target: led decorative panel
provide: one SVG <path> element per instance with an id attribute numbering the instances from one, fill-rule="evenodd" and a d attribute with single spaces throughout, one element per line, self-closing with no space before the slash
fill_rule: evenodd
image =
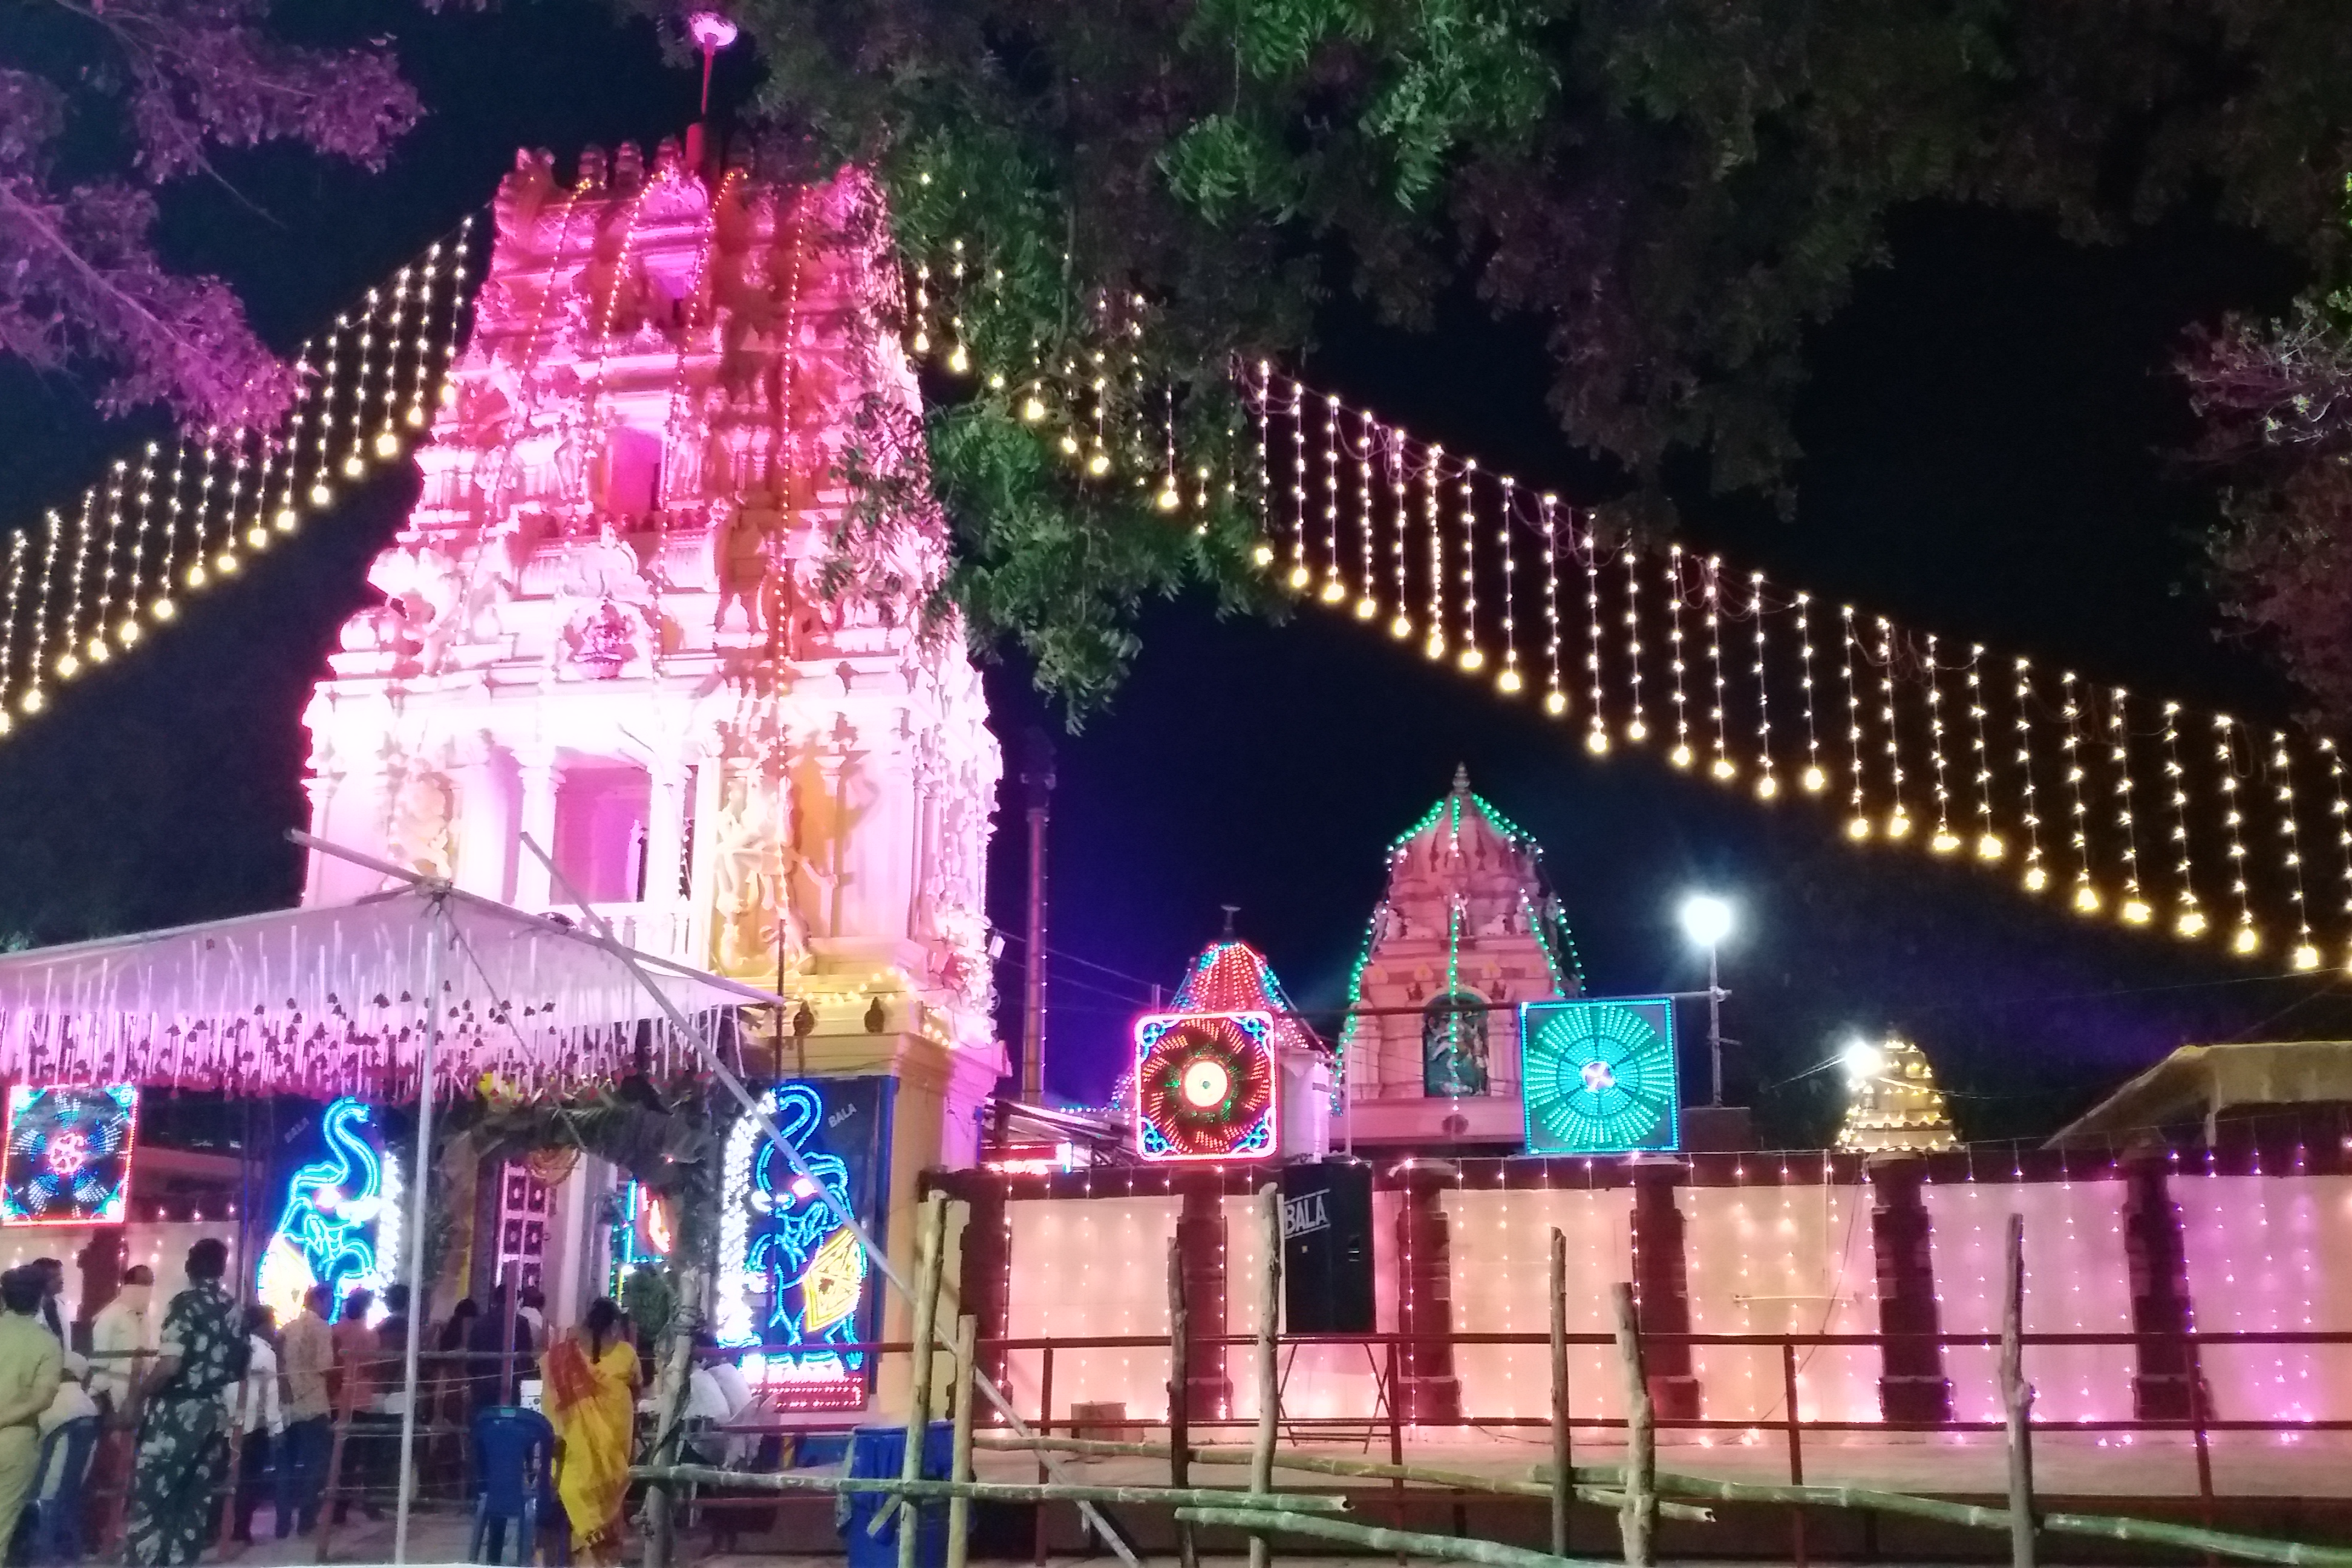
<path id="1" fill-rule="evenodd" d="M 611 1262 L 606 1292 L 618 1300 L 626 1279 L 641 1268 L 664 1267 L 675 1247 L 675 1233 L 667 1201 L 648 1192 L 642 1184 L 630 1179 L 614 1194 L 612 1220 L 608 1236 Z"/>
<path id="2" fill-rule="evenodd" d="M 310 1288 L 324 1284 L 333 1299 L 330 1312 L 338 1312 L 346 1295 L 363 1288 L 378 1293 L 397 1276 L 402 1183 L 399 1162 L 385 1149 L 380 1114 L 363 1100 L 346 1097 L 330 1104 L 320 1119 L 315 1144 L 320 1154 L 296 1168 L 288 1182 L 285 1205 L 257 1270 L 257 1297 L 275 1309 L 280 1322 L 292 1322 Z"/>
<path id="3" fill-rule="evenodd" d="M 1675 1148 L 1678 1142 L 1678 1083 L 1671 1002 L 1666 999 L 1556 1001 L 1528 1004 L 1522 1012 L 1522 1063 L 1528 1150 L 1534 1153 L 1590 1152 Z"/>
<path id="4" fill-rule="evenodd" d="M 720 1345 L 743 1351 L 746 1373 L 767 1383 L 779 1407 L 803 1410 L 863 1410 L 870 1396 L 873 1357 L 856 1346 L 879 1339 L 879 1293 L 864 1246 L 840 1215 L 845 1207 L 884 1246 L 881 1220 L 887 1196 L 894 1080 L 885 1078 L 781 1081 L 761 1096 L 761 1106 L 811 1173 L 802 1177 L 749 1115 L 736 1121 L 726 1142 L 719 1247 L 720 1274 L 716 1337 Z"/>
<path id="5" fill-rule="evenodd" d="M 1171 1162 L 1270 1157 L 1276 1152 L 1276 1069 L 1272 1048 L 1275 1020 L 1266 1011 L 1146 1015 L 1134 1024 L 1136 1145 L 1145 1162 Z"/>
<path id="6" fill-rule="evenodd" d="M 8 1090 L 5 1170 L 0 1173 L 0 1225 L 77 1225 L 121 1223 L 125 1218 L 135 1136 L 137 1089 L 131 1085 L 38 1087 L 18 1084 Z"/>

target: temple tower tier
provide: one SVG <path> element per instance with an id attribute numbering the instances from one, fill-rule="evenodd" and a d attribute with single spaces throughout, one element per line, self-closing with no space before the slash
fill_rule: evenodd
<path id="1" fill-rule="evenodd" d="M 1525 1138 L 1518 1012 L 1524 1003 L 1579 994 L 1563 911 L 1544 879 L 1539 845 L 1470 789 L 1466 771 L 1457 769 L 1452 790 L 1390 847 L 1388 885 L 1371 921 L 1341 1044 L 1345 1097 L 1339 1142 L 1360 1146 L 1517 1146 Z"/>
<path id="2" fill-rule="evenodd" d="M 641 951 L 781 991 L 790 1011 L 752 1026 L 815 1076 L 887 1076 L 897 1082 L 889 1208 L 902 1211 L 924 1164 L 970 1163 L 972 1115 L 1004 1065 L 992 1032 L 983 877 L 1001 758 L 959 617 L 940 608 L 950 537 L 927 479 L 919 387 L 898 343 L 899 290 L 878 189 L 856 170 L 804 185 L 688 165 L 674 142 L 646 161 L 634 146 L 583 153 L 576 182 L 559 184 L 547 153 L 524 153 L 497 195 L 495 247 L 427 443 L 417 451 L 420 499 L 368 576 L 383 599 L 352 617 L 307 710 L 314 834 L 531 911 L 571 913 L 584 900 Z M 340 903 L 379 890 L 378 874 L 315 854 L 304 901 Z M 893 1250 L 912 1237 L 911 1215 L 892 1214 Z"/>

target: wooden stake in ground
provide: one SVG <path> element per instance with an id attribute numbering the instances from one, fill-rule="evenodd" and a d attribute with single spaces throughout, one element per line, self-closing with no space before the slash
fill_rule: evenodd
<path id="1" fill-rule="evenodd" d="M 350 1412 L 339 1410 L 335 1415 L 325 1477 L 320 1501 L 316 1563 L 327 1564 L 336 1523 L 335 1504 L 342 1499 L 342 1480 L 350 1419 Z M 126 1498 L 132 1485 L 132 1478 L 126 1474 L 123 1489 Z M 132 1434 L 135 1466 L 136 1427 Z"/>
<path id="2" fill-rule="evenodd" d="M 1612 1287 L 1616 1342 L 1627 1382 L 1627 1451 L 1624 1470 L 1624 1498 L 1620 1512 L 1624 1560 L 1630 1568 L 1654 1568 L 1657 1504 L 1654 1413 L 1647 1384 L 1632 1287 L 1621 1282 Z"/>
<path id="3" fill-rule="evenodd" d="M 1551 1549 L 1554 1555 L 1566 1556 L 1569 1549 L 1570 1504 L 1573 1488 L 1569 1401 L 1569 1366 L 1566 1338 L 1566 1241 L 1563 1232 L 1555 1226 L 1550 1233 L 1549 1287 L 1549 1301 L 1550 1403 L 1554 1476 L 1550 1498 Z"/>
<path id="4" fill-rule="evenodd" d="M 1189 1315 L 1184 1282 L 1181 1240 L 1171 1236 L 1168 1248 L 1168 1281 L 1171 1338 L 1169 1389 L 1170 1458 L 1171 1487 L 1180 1489 L 1189 1488 Z M 1198 1568 L 1197 1547 L 1192 1525 L 1184 1521 L 1177 1523 L 1177 1541 L 1181 1568 Z"/>
<path id="5" fill-rule="evenodd" d="M 937 1303 L 942 1262 L 946 1196 L 936 1190 L 925 1198 L 919 1224 L 916 1285 L 912 1309 L 909 1411 L 901 1479 L 909 1482 L 920 1479 L 929 1423 Z M 896 1512 L 898 1537 L 898 1568 L 915 1568 L 920 1510 L 903 1504 Z M 883 1521 L 894 1517 L 892 1509 L 877 1510 L 877 1535 Z"/>
<path id="6" fill-rule="evenodd" d="M 2007 1428 L 2009 1510 L 2013 1568 L 2033 1568 L 2035 1554 L 2030 1417 L 2033 1391 L 2023 1376 L 2021 1362 L 2021 1326 L 2023 1287 L 2022 1215 L 2011 1214 L 2008 1226 L 1999 1380 Z"/>
<path id="7" fill-rule="evenodd" d="M 1259 1406 L 1250 1473 L 1251 1491 L 1271 1493 L 1279 1415 L 1279 1377 L 1276 1364 L 1283 1258 L 1282 1203 L 1279 1185 L 1268 1184 L 1261 1191 L 1261 1249 L 1265 1258 L 1257 1330 L 1257 1376 Z M 1255 1533 L 1250 1538 L 1249 1568 L 1270 1568 L 1270 1543 L 1264 1533 Z"/>
<path id="8" fill-rule="evenodd" d="M 967 1313 L 959 1319 L 956 1340 L 954 1394 L 952 1404 L 953 1441 L 950 1480 L 961 1483 L 973 1480 L 972 1441 L 973 1369 L 976 1365 L 977 1318 Z M 951 1498 L 949 1508 L 945 1568 L 966 1568 L 969 1553 L 971 1497 L 960 1492 Z"/>

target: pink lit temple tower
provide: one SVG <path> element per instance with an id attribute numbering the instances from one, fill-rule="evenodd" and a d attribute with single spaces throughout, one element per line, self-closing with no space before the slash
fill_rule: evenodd
<path id="1" fill-rule="evenodd" d="M 899 1079 L 896 1170 L 969 1161 L 972 1113 L 1003 1068 L 992 1032 L 982 879 L 1000 756 L 959 619 L 938 608 L 949 539 L 923 474 L 919 390 L 893 328 L 898 286 L 876 188 L 855 172 L 801 188 L 693 169 L 666 142 L 648 165 L 635 147 L 583 154 L 576 184 L 558 184 L 546 154 L 523 153 L 496 198 L 496 249 L 421 465 L 422 498 L 369 575 L 384 602 L 352 617 L 308 710 L 314 832 L 533 911 L 571 908 L 521 837 L 548 847 L 561 875 L 639 948 L 804 998 L 816 1026 L 798 1042 L 812 1073 L 887 1073 Z M 313 857 L 305 900 L 339 902 L 373 890 L 374 878 L 343 861 Z"/>

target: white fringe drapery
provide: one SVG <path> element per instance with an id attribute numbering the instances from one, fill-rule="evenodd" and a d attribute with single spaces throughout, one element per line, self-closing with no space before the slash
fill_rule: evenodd
<path id="1" fill-rule="evenodd" d="M 253 916 L 0 956 L 0 1077 L 32 1083 L 121 1083 L 400 1102 L 416 1095 L 429 910 L 440 899 L 446 921 L 434 1089 L 438 1097 L 470 1094 L 488 1078 L 506 1092 L 562 1092 L 641 1071 L 658 1077 L 694 1065 L 695 1055 L 620 959 L 572 926 L 466 894 L 417 887 L 349 904 Z M 642 954 L 635 961 L 682 1013 L 702 1026 L 725 1008 L 774 1001 L 769 994 Z"/>

